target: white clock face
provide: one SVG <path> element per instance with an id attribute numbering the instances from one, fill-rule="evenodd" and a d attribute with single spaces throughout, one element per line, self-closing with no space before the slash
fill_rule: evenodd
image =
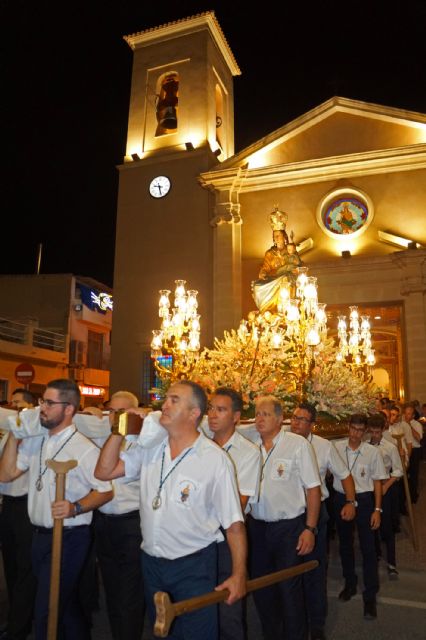
<path id="1" fill-rule="evenodd" d="M 159 198 L 166 196 L 170 190 L 171 186 L 171 182 L 169 178 L 165 176 L 156 176 L 150 183 L 149 187 L 149 191 L 152 197 Z"/>

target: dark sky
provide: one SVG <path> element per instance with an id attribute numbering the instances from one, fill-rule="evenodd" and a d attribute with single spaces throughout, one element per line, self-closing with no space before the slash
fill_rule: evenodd
<path id="1" fill-rule="evenodd" d="M 121 36 L 213 8 L 243 74 L 234 80 L 237 151 L 335 95 L 426 113 L 426 0 L 408 0 L 397 3 L 398 11 L 390 3 L 377 0 L 303 2 L 298 0 L 202 2 L 161 0 L 108 0 L 42 1 L 0 0 L 1 103 L 2 188 L 0 273 L 35 273 L 38 243 L 43 243 L 42 273 L 67 272 L 89 276 L 111 285 L 113 277 L 114 238 L 118 175 L 116 167 L 122 160 L 125 149 L 132 52 Z"/>

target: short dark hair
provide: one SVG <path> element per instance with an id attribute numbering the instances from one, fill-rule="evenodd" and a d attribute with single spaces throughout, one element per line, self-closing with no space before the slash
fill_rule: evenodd
<path id="1" fill-rule="evenodd" d="M 243 408 L 243 401 L 241 395 L 237 391 L 230 387 L 219 387 L 214 391 L 214 395 L 229 397 L 232 402 L 232 408 L 234 412 L 242 412 Z"/>
<path id="2" fill-rule="evenodd" d="M 298 404 L 296 408 L 307 411 L 310 414 L 311 418 L 311 422 L 315 422 L 317 416 L 317 412 L 315 406 L 312 404 L 307 402 L 303 402 Z"/>
<path id="3" fill-rule="evenodd" d="M 197 421 L 197 427 L 201 422 L 203 417 L 207 411 L 208 401 L 206 393 L 202 386 L 195 382 L 187 379 L 181 379 L 183 380 L 178 380 L 173 384 L 179 384 L 190 387 L 192 391 L 192 395 L 196 405 L 200 410 L 200 415 Z"/>
<path id="4" fill-rule="evenodd" d="M 357 424 L 364 425 L 365 428 L 367 424 L 367 416 L 363 414 L 352 414 L 350 417 L 349 421 L 349 425 Z"/>
<path id="5" fill-rule="evenodd" d="M 35 405 L 35 398 L 33 394 L 31 392 L 24 388 L 16 388 L 12 393 L 12 397 L 16 394 L 20 393 L 23 397 L 23 399 L 26 403 Z"/>
<path id="6" fill-rule="evenodd" d="M 75 381 L 68 379 L 56 379 L 49 382 L 46 388 L 52 388 L 58 391 L 61 401 L 67 402 L 74 407 L 74 414 L 78 411 L 80 404 L 80 399 L 81 397 L 79 388 Z"/>
<path id="7" fill-rule="evenodd" d="M 378 413 L 371 415 L 367 420 L 367 428 L 381 428 L 382 430 L 385 428 L 387 420 L 385 414 L 378 412 Z"/>

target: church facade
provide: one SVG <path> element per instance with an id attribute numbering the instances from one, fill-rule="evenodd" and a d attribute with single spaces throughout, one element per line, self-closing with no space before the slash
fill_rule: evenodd
<path id="1" fill-rule="evenodd" d="M 159 289 L 174 289 L 174 280 L 181 279 L 198 292 L 202 346 L 212 346 L 214 336 L 221 337 L 225 329 L 235 328 L 254 306 L 250 285 L 258 276 L 264 253 L 273 243 L 269 217 L 275 206 L 288 214 L 287 233 L 292 232 L 301 257 L 310 274 L 317 277 L 320 302 L 327 303 L 329 333 L 336 332 L 338 315 L 347 315 L 351 304 L 370 317 L 376 358 L 373 374 L 377 383 L 393 398 L 426 400 L 426 308 L 426 115 L 338 97 L 334 97 L 235 155 L 234 149 L 233 77 L 241 71 L 212 11 L 125 37 L 134 54 L 134 61 L 126 156 L 120 168 L 114 285 L 115 303 L 112 339 L 112 388 L 128 388 L 141 395 L 151 385 L 149 356 L 152 330 L 160 327 L 158 312 Z"/>

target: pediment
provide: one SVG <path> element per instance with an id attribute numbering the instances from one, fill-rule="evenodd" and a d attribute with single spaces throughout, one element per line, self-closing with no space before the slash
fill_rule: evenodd
<path id="1" fill-rule="evenodd" d="M 221 169 L 244 165 L 249 162 L 249 169 L 310 161 L 316 159 L 341 156 L 408 147 L 426 142 L 426 115 L 418 113 L 338 97 L 334 97 L 246 148 L 217 167 Z"/>

